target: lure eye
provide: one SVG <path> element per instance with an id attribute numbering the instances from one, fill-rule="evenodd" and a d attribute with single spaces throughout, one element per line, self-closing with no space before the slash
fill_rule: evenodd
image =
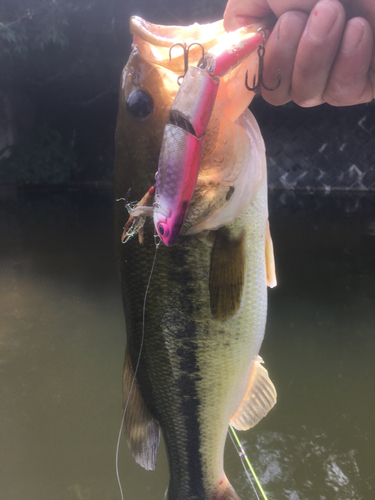
<path id="1" fill-rule="evenodd" d="M 126 106 L 128 112 L 135 120 L 140 121 L 144 120 L 152 113 L 154 106 L 153 100 L 151 96 L 146 92 L 139 89 L 134 89 L 136 90 L 131 91 L 127 99 Z"/>
<path id="2" fill-rule="evenodd" d="M 158 232 L 161 237 L 167 237 L 169 234 L 169 229 L 167 225 L 163 223 L 160 223 L 158 226 Z"/>

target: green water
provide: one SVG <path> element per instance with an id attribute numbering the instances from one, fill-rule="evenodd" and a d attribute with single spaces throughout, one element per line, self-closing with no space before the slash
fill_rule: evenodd
<path id="1" fill-rule="evenodd" d="M 121 417 L 121 379 L 125 339 L 121 300 L 113 249 L 111 193 L 57 193 L 41 195 L 19 195 L 0 204 L 0 500 L 120 500 L 115 473 L 115 449 Z M 278 287 L 269 293 L 269 312 L 266 336 L 261 353 L 278 392 L 278 404 L 254 430 L 239 435 L 246 445 L 250 459 L 270 500 L 373 500 L 375 496 L 375 203 L 370 199 L 280 196 L 271 195 L 270 205 L 272 233 L 275 245 Z M 123 441 L 120 447 L 120 472 L 126 500 L 162 500 L 169 480 L 164 450 L 160 449 L 156 473 L 145 472 L 133 461 Z M 226 470 L 242 500 L 256 499 L 246 479 L 239 459 L 229 441 L 226 453 Z"/>

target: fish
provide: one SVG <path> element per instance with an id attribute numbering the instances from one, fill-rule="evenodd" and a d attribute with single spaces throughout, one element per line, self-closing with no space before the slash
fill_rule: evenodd
<path id="1" fill-rule="evenodd" d="M 276 402 L 276 390 L 259 355 L 265 329 L 267 310 L 267 287 L 276 285 L 273 248 L 268 221 L 266 160 L 264 143 L 255 119 L 247 108 L 254 94 L 248 91 L 244 84 L 246 74 L 255 75 L 258 67 L 257 50 L 253 51 L 221 77 L 207 126 L 187 210 L 172 243 L 159 244 L 160 236 L 151 216 L 159 213 L 158 180 L 163 173 L 163 138 L 178 91 L 187 73 L 187 65 L 197 67 L 203 53 L 222 54 L 233 36 L 245 37 L 266 25 L 252 25 L 233 35 L 225 32 L 222 21 L 204 25 L 194 24 L 188 27 L 155 25 L 137 17 L 131 17 L 130 30 L 133 35 L 132 51 L 121 77 L 116 136 L 114 187 L 115 201 L 129 197 L 142 202 L 131 209 L 129 221 L 121 201 L 115 202 L 115 238 L 125 317 L 127 341 L 123 375 L 124 433 L 133 458 L 147 470 L 155 470 L 158 446 L 162 432 L 167 455 L 170 477 L 166 500 L 240 500 L 224 472 L 223 457 L 229 422 L 239 431 L 251 428 L 270 411 Z M 142 235 L 138 240 L 129 229 L 142 226 Z M 184 163 L 184 150 L 181 154 L 181 172 L 184 176 L 189 165 Z M 170 154 L 170 144 L 165 153 Z"/>

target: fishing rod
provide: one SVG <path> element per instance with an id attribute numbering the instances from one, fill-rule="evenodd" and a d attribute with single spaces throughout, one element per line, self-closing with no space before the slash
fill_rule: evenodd
<path id="1" fill-rule="evenodd" d="M 229 434 L 233 444 L 239 455 L 247 477 L 249 480 L 254 490 L 256 496 L 258 500 L 260 499 L 254 485 L 249 472 L 250 471 L 253 477 L 264 500 L 268 500 L 268 499 L 263 489 L 253 468 L 251 464 L 244 448 L 243 447 L 241 442 L 236 433 L 234 428 L 230 422 L 229 425 L 230 432 Z"/>

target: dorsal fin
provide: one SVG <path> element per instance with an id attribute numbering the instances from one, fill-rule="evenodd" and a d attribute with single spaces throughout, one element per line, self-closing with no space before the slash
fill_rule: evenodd
<path id="1" fill-rule="evenodd" d="M 241 301 L 244 280 L 245 268 L 245 234 L 243 231 L 237 238 L 229 239 L 228 232 L 224 227 L 216 231 L 216 236 L 211 256 L 209 283 L 211 313 L 215 318 L 225 320 L 231 317 L 238 311 Z"/>
<path id="2" fill-rule="evenodd" d="M 276 277 L 273 244 L 270 232 L 269 221 L 267 220 L 266 226 L 265 247 L 265 251 L 266 273 L 267 285 L 271 288 L 275 287 L 277 283 Z"/>
<path id="3" fill-rule="evenodd" d="M 262 365 L 262 358 L 257 355 L 250 376 L 246 392 L 238 408 L 230 420 L 231 424 L 238 430 L 246 430 L 257 424 L 269 411 L 276 404 L 276 390 L 268 375 L 267 371 Z"/>
<path id="4" fill-rule="evenodd" d="M 129 391 L 132 386 L 129 400 L 127 405 L 124 423 L 124 431 L 127 443 L 136 462 L 147 470 L 154 470 L 156 465 L 157 451 L 160 439 L 159 423 L 152 415 L 147 408 L 141 395 L 137 380 L 134 380 L 134 374 L 129 353 L 126 348 L 123 378 L 123 404 L 125 405 L 128 399 Z M 132 387 L 133 379 L 134 383 Z"/>

